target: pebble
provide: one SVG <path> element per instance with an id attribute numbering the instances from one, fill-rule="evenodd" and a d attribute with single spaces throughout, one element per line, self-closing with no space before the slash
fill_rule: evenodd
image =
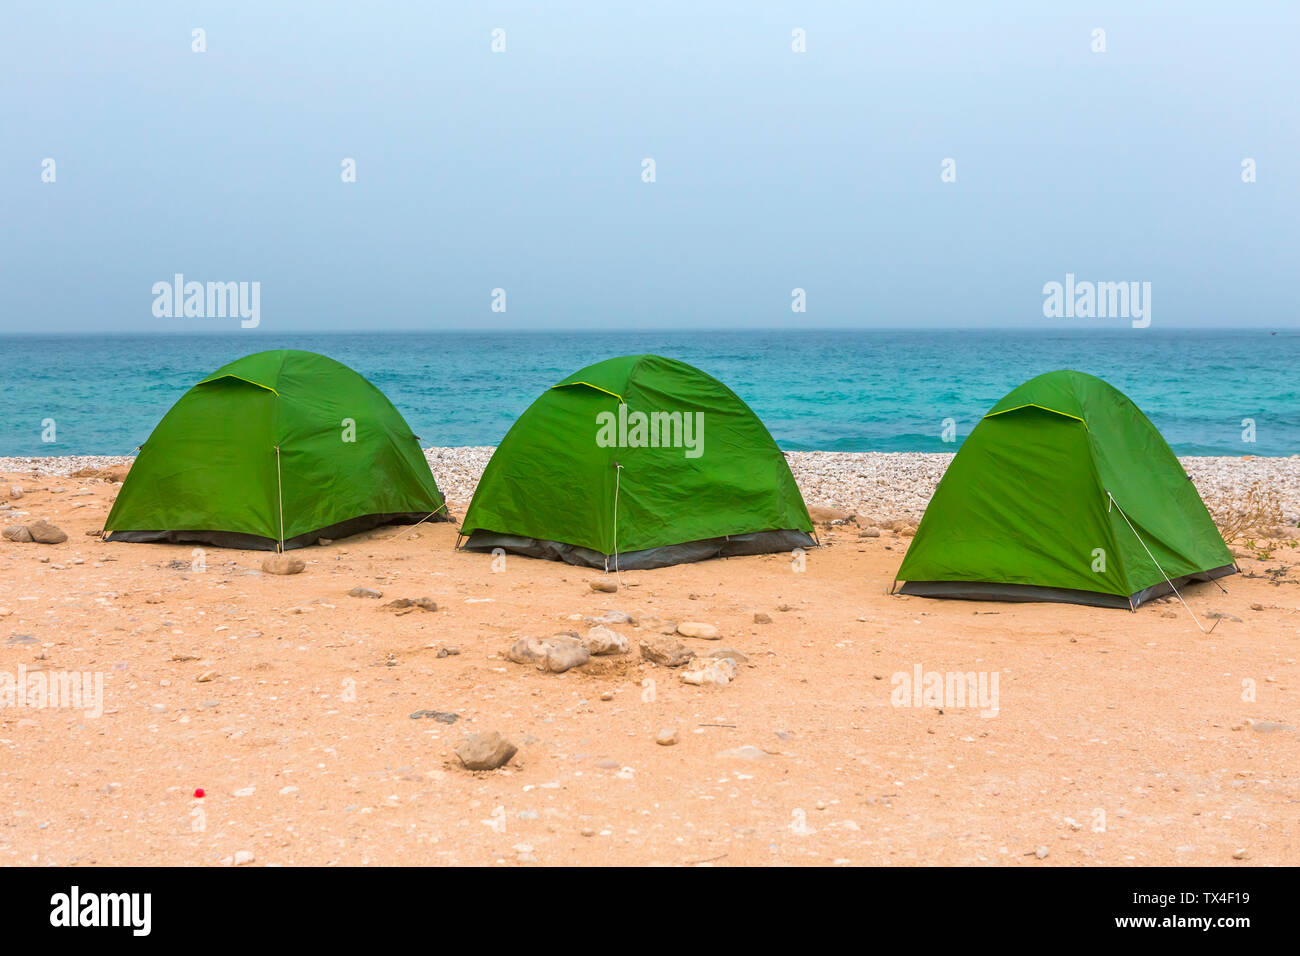
<path id="1" fill-rule="evenodd" d="M 676 729 L 668 728 L 659 730 L 655 737 L 656 744 L 663 746 L 674 746 L 678 741 L 678 735 Z"/>
<path id="2" fill-rule="evenodd" d="M 550 644 L 535 637 L 521 637 L 510 647 L 506 654 L 508 660 L 520 664 L 538 664 L 545 660 Z"/>
<path id="3" fill-rule="evenodd" d="M 33 539 L 28 527 L 21 525 L 9 525 L 4 527 L 3 531 L 0 531 L 0 535 L 6 540 L 18 543 L 31 543 Z"/>
<path id="4" fill-rule="evenodd" d="M 582 642 L 590 655 L 597 656 L 626 654 L 629 649 L 628 639 L 612 629 L 599 625 L 589 629 Z"/>
<path id="5" fill-rule="evenodd" d="M 375 599 L 382 598 L 383 595 L 381 591 L 366 587 L 358 586 L 353 588 L 348 592 L 348 596 L 356 598 Z"/>
<path id="6" fill-rule="evenodd" d="M 651 635 L 642 638 L 640 644 L 640 652 L 643 659 L 662 666 L 677 667 L 685 664 L 695 656 L 694 651 L 686 648 L 670 636 Z"/>
<path id="7" fill-rule="evenodd" d="M 264 573 L 276 575 L 288 575 L 300 573 L 305 569 L 305 562 L 300 558 L 282 554 L 278 554 L 265 558 L 260 568 Z"/>
<path id="8" fill-rule="evenodd" d="M 1046 858 L 1049 854 L 1049 849 L 1045 846 L 1040 845 L 1035 849 L 1034 854 L 1039 860 Z"/>
<path id="9" fill-rule="evenodd" d="M 425 597 L 415 599 L 403 598 L 396 599 L 384 605 L 385 608 L 392 609 L 419 608 L 429 612 L 437 611 L 437 603 L 431 598 Z M 355 588 L 348 595 L 356 597 L 382 597 L 381 593 L 370 589 L 360 588 Z M 372 591 L 366 594 L 356 593 L 359 591 Z"/>
<path id="10" fill-rule="evenodd" d="M 9 497 L 12 499 L 17 499 L 23 497 L 24 491 L 21 486 L 14 485 L 9 488 Z"/>
<path id="11" fill-rule="evenodd" d="M 453 724 L 459 719 L 460 715 L 456 713 L 431 710 L 417 710 L 410 715 L 410 719 L 418 719 L 427 718 L 449 725 Z"/>
<path id="12" fill-rule="evenodd" d="M 689 669 L 682 671 L 679 676 L 684 683 L 695 685 L 701 685 L 710 684 L 720 686 L 726 686 L 733 680 L 737 672 L 737 664 L 730 658 L 721 658 L 699 667 L 694 665 Z"/>
<path id="13" fill-rule="evenodd" d="M 33 541 L 44 544 L 59 544 L 67 541 L 68 535 L 56 526 L 44 519 L 39 519 L 26 527 Z"/>
<path id="14" fill-rule="evenodd" d="M 562 673 L 576 667 L 580 667 L 588 663 L 591 655 L 587 648 L 580 642 L 571 638 L 564 637 L 555 639 L 546 652 L 545 667 L 548 672 L 555 673 Z"/>
<path id="15" fill-rule="evenodd" d="M 624 624 L 632 626 L 636 626 L 638 622 L 637 617 L 624 611 L 614 610 L 610 610 L 599 616 L 586 618 L 589 623 L 606 625 L 615 624 Z"/>
<path id="16" fill-rule="evenodd" d="M 233 862 L 235 866 L 247 865 L 255 861 L 255 856 L 253 852 L 248 850 L 241 850 L 234 853 Z"/>
<path id="17" fill-rule="evenodd" d="M 196 678 L 196 682 L 211 682 L 216 676 L 215 671 L 205 671 Z"/>
<path id="18" fill-rule="evenodd" d="M 494 770 L 508 763 L 517 752 L 517 748 L 497 731 L 469 735 L 455 748 L 456 755 L 467 769 L 477 771 Z"/>
<path id="19" fill-rule="evenodd" d="M 589 582 L 591 590 L 596 592 L 607 593 L 615 593 L 618 589 L 618 585 L 615 581 L 599 580 Z"/>
<path id="20" fill-rule="evenodd" d="M 754 624 L 771 624 L 772 620 L 771 616 L 762 612 L 754 613 L 753 620 Z"/>
<path id="21" fill-rule="evenodd" d="M 728 647 L 719 647 L 709 652 L 706 656 L 710 658 L 721 659 L 723 658 L 732 660 L 737 664 L 747 663 L 749 659 L 746 655 L 736 649 Z"/>
<path id="22" fill-rule="evenodd" d="M 719 640 L 722 635 L 716 626 L 710 624 L 697 622 L 684 622 L 677 625 L 677 633 L 684 637 L 708 640 Z"/>

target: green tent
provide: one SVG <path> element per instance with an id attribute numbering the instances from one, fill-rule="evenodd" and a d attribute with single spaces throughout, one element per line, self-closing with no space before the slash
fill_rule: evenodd
<path id="1" fill-rule="evenodd" d="M 1126 396 L 1100 379 L 1075 371 L 1055 371 L 1032 379 L 1001 399 L 971 432 L 938 485 L 898 573 L 905 594 L 954 598 L 1065 602 L 1131 609 L 1190 580 L 1210 580 L 1235 572 L 1233 559 L 1192 482 L 1156 428 Z"/>
<path id="2" fill-rule="evenodd" d="M 194 386 L 174 405 L 144 443 L 105 523 L 106 540 L 192 542 L 260 550 L 292 549 L 391 523 L 446 520 L 444 503 L 416 437 L 385 395 L 358 373 L 329 358 L 306 351 L 280 350 L 255 353 L 226 365 Z"/>
<path id="3" fill-rule="evenodd" d="M 486 468 L 464 520 L 465 548 L 476 551 L 502 550 L 610 570 L 659 567 L 707 558 L 790 550 L 814 545 L 810 517 L 783 455 L 758 417 L 722 383 L 683 362 L 652 355 L 634 355 L 610 359 L 583 369 L 544 392 L 511 427 Z"/>

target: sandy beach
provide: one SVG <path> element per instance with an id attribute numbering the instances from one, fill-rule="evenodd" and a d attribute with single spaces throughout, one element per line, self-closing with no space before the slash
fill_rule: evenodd
<path id="1" fill-rule="evenodd" d="M 289 577 L 261 572 L 266 553 L 159 544 L 106 543 L 96 537 L 131 459 L 0 459 L 0 526 L 48 520 L 68 535 L 56 545 L 0 540 L 0 673 L 48 681 L 74 672 L 102 679 L 102 706 L 0 706 L 0 798 L 9 809 L 0 863 L 35 865 L 553 864 L 1294 865 L 1300 862 L 1297 688 L 1300 684 L 1300 458 L 1183 458 L 1244 573 L 1184 590 L 1207 635 L 1172 596 L 1131 613 L 1069 605 L 945 601 L 889 595 L 895 572 L 949 455 L 794 452 L 786 456 L 815 517 L 823 546 L 802 556 L 762 555 L 627 573 L 612 594 L 591 588 L 614 577 L 553 562 L 455 552 L 456 523 L 386 528 L 295 552 L 307 568 Z M 517 639 L 589 630 L 602 622 L 630 647 L 559 675 L 506 659 Z M 426 455 L 455 516 L 463 515 L 491 448 L 430 448 Z M 975 673 L 995 697 L 936 705 L 897 691 L 916 673 Z M 519 749 L 502 769 L 471 773 L 453 752 L 466 734 L 497 731 Z M 738 665 L 726 686 L 684 682 L 710 654 Z M 666 642 L 695 652 L 685 667 L 658 666 L 639 651 Z M 711 624 L 718 640 L 669 634 L 685 623 Z M 390 602 L 429 597 L 438 609 Z"/>

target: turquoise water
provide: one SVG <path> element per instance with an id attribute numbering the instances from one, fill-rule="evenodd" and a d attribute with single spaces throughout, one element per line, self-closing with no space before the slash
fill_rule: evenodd
<path id="1" fill-rule="evenodd" d="M 538 393 L 578 368 L 614 355 L 649 351 L 681 359 L 723 380 L 758 413 L 782 448 L 795 450 L 952 451 L 957 445 L 941 441 L 944 419 L 954 419 L 958 442 L 1001 395 L 1035 374 L 1068 366 L 1103 377 L 1135 400 L 1180 455 L 1300 454 L 1300 331 L 1212 331 L 1030 332 L 1015 330 L 864 331 L 731 331 L 727 332 L 243 334 L 204 335 L 0 337 L 0 456 L 131 454 L 184 391 L 215 368 L 251 351 L 290 347 L 323 352 L 359 371 L 384 390 L 426 445 L 494 445 Z M 42 442 L 43 419 L 54 419 L 56 442 Z M 1243 419 L 1254 419 L 1256 442 L 1242 441 Z"/>

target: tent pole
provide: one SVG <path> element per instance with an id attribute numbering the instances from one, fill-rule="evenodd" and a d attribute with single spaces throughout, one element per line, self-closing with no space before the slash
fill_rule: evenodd
<path id="1" fill-rule="evenodd" d="M 276 445 L 275 448 L 277 459 L 277 484 L 279 515 L 279 522 L 280 532 L 278 553 L 284 553 L 284 533 L 283 510 L 282 480 L 281 475 L 280 452 L 280 446 Z"/>

